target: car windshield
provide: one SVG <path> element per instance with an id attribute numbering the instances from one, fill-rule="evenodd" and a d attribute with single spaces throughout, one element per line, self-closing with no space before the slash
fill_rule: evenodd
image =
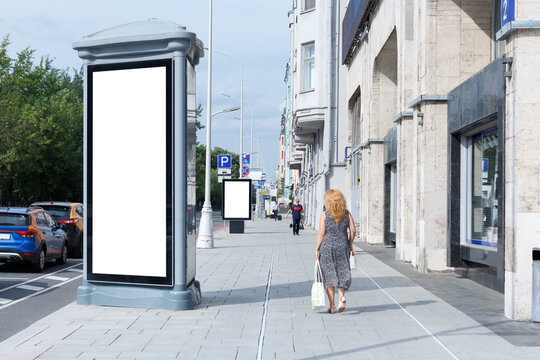
<path id="1" fill-rule="evenodd" d="M 40 205 L 41 207 L 47 211 L 55 218 L 62 219 L 69 218 L 70 214 L 70 207 L 65 206 L 51 205 Z"/>
<path id="2" fill-rule="evenodd" d="M 28 215 L 21 214 L 5 213 L 0 213 L 0 226 L 24 226 L 29 225 L 29 221 L 30 219 Z"/>

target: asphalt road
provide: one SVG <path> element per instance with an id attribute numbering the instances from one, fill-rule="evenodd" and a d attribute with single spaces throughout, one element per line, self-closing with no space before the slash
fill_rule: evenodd
<path id="1" fill-rule="evenodd" d="M 38 320 L 50 314 L 76 300 L 78 286 L 82 285 L 82 259 L 69 259 L 65 265 L 57 265 L 54 261 L 48 262 L 42 273 L 32 273 L 26 265 L 13 263 L 0 263 L 0 342 L 19 332 Z"/>

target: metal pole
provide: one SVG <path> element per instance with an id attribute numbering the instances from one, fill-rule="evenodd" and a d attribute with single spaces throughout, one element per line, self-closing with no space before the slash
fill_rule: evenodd
<path id="1" fill-rule="evenodd" d="M 239 177 L 241 180 L 242 176 L 242 172 L 243 144 L 243 72 L 241 66 L 239 65 L 240 66 L 241 76 L 241 93 L 240 108 L 241 106 L 240 113 L 240 150 Z"/>
<path id="2" fill-rule="evenodd" d="M 212 0 L 209 0 L 209 24 L 208 69 L 207 102 L 207 113 L 206 136 L 206 151 L 205 174 L 205 199 L 202 211 L 201 212 L 201 219 L 199 227 L 199 236 L 196 243 L 197 248 L 214 248 L 213 236 L 212 217 L 211 194 L 210 180 L 211 172 L 211 120 L 212 114 L 211 110 L 212 92 L 211 94 L 212 86 Z"/>

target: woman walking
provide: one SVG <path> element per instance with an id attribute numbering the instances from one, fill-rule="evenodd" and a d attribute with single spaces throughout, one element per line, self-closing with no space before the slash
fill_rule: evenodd
<path id="1" fill-rule="evenodd" d="M 334 189 L 330 189 L 324 194 L 325 208 L 321 214 L 320 219 L 319 231 L 315 248 L 315 258 L 319 259 L 320 263 L 324 286 L 325 286 L 330 305 L 328 309 L 328 313 L 334 313 L 336 309 L 334 300 L 335 288 L 337 287 L 339 298 L 338 312 L 342 312 L 346 307 L 345 291 L 350 287 L 351 281 L 351 276 L 349 260 L 352 251 L 354 255 L 353 242 L 355 237 L 356 231 L 353 218 L 346 208 L 346 202 L 342 193 L 338 190 Z"/>

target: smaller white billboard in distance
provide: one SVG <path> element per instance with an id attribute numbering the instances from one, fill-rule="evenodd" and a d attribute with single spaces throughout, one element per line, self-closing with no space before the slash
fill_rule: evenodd
<path id="1" fill-rule="evenodd" d="M 224 181 L 224 210 L 223 217 L 226 219 L 250 219 L 250 209 L 251 205 L 250 198 L 250 189 L 251 183 L 248 181 Z"/>

